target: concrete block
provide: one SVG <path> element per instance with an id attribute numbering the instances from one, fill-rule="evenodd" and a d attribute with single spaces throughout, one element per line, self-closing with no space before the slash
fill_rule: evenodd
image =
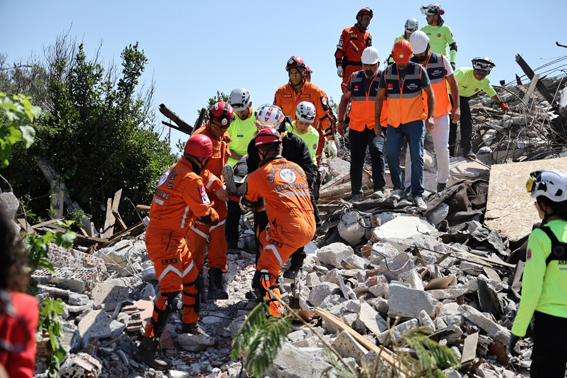
<path id="1" fill-rule="evenodd" d="M 419 315 L 419 318 L 418 318 L 420 326 L 434 333 L 436 329 L 433 321 L 426 311 L 422 310 Z"/>
<path id="2" fill-rule="evenodd" d="M 101 339 L 106 338 L 116 338 L 126 327 L 123 323 L 113 320 L 107 313 L 102 310 L 96 310 L 88 313 L 80 322 L 78 326 L 80 335 L 83 340 L 83 345 L 92 337 Z"/>
<path id="3" fill-rule="evenodd" d="M 352 247 L 342 243 L 332 243 L 317 250 L 317 256 L 321 262 L 331 265 L 337 268 L 342 269 L 341 261 L 346 260 L 350 256 L 354 254 Z"/>
<path id="4" fill-rule="evenodd" d="M 387 314 L 389 309 L 389 305 L 387 300 L 383 298 L 379 297 L 378 298 L 374 298 L 367 300 L 367 303 L 371 304 L 380 314 Z"/>
<path id="5" fill-rule="evenodd" d="M 288 339 L 293 343 L 305 339 L 306 333 L 302 330 L 297 330 L 297 331 L 289 333 L 287 336 Z"/>
<path id="6" fill-rule="evenodd" d="M 0 192 L 0 203 L 3 203 L 5 207 L 6 212 L 9 219 L 13 221 L 19 206 L 19 202 L 15 195 L 11 192 Z"/>
<path id="7" fill-rule="evenodd" d="M 70 305 L 81 306 L 85 305 L 89 302 L 89 297 L 86 295 L 71 293 L 69 296 L 68 302 Z"/>
<path id="8" fill-rule="evenodd" d="M 61 378 L 68 378 L 83 377 L 96 378 L 101 374 L 102 364 L 98 359 L 85 353 L 80 353 L 78 354 L 73 354 L 69 355 L 61 367 L 58 373 Z"/>
<path id="9" fill-rule="evenodd" d="M 343 278 L 337 269 L 333 269 L 324 276 L 323 281 L 332 283 L 337 284 L 340 288 L 344 298 L 348 300 L 349 298 L 349 294 Z"/>
<path id="10" fill-rule="evenodd" d="M 386 299 L 390 298 L 389 297 L 389 284 L 380 282 L 380 283 L 370 287 L 369 288 L 370 293 L 374 295 L 376 297 L 382 297 Z"/>
<path id="11" fill-rule="evenodd" d="M 68 250 L 62 247 L 52 244 L 51 243 L 48 258 L 54 267 L 65 268 L 88 269 L 93 268 L 97 270 L 97 282 L 103 279 L 107 271 L 104 260 L 98 257 L 73 249 Z"/>
<path id="12" fill-rule="evenodd" d="M 356 269 L 365 269 L 367 262 L 366 260 L 358 256 L 353 254 L 354 255 L 348 256 L 345 260 L 345 262 L 352 266 Z"/>
<path id="13" fill-rule="evenodd" d="M 357 211 L 351 211 L 342 215 L 341 220 L 337 227 L 340 236 L 351 245 L 356 245 L 360 243 L 365 234 L 366 228 L 360 223 L 364 224 L 361 217 Z"/>
<path id="14" fill-rule="evenodd" d="M 377 377 L 386 377 L 390 376 L 392 371 L 391 366 L 385 363 L 383 358 L 379 358 L 378 354 L 375 350 L 370 350 L 366 355 L 362 357 L 361 361 L 361 365 L 363 369 L 365 369 L 370 372 L 373 372 L 377 363 L 379 363 Z"/>
<path id="15" fill-rule="evenodd" d="M 54 273 L 46 269 L 38 269 L 32 274 L 32 278 L 40 284 L 54 284 L 59 288 L 73 291 L 80 294 L 86 290 L 90 290 L 94 287 L 95 283 L 99 281 L 99 271 L 95 268 L 85 269 L 63 268 L 55 268 Z"/>
<path id="16" fill-rule="evenodd" d="M 337 338 L 333 341 L 332 346 L 342 357 L 351 357 L 355 359 L 357 363 L 361 364 L 361 359 L 368 351 L 359 343 L 346 331 L 342 331 Z"/>
<path id="17" fill-rule="evenodd" d="M 386 242 L 377 242 L 372 245 L 372 247 L 369 258 L 370 263 L 378 265 L 383 261 L 381 260 L 394 258 L 396 256 L 400 253 L 398 249 Z"/>
<path id="18" fill-rule="evenodd" d="M 380 316 L 378 312 L 373 309 L 369 304 L 361 300 L 360 303 L 360 309 L 357 320 L 363 324 L 365 328 L 377 335 L 384 331 L 388 328 L 385 320 Z"/>
<path id="19" fill-rule="evenodd" d="M 319 285 L 321 282 L 318 276 L 315 272 L 311 272 L 313 273 L 309 273 L 306 278 L 306 285 L 313 286 Z"/>
<path id="20" fill-rule="evenodd" d="M 339 285 L 328 282 L 324 282 L 317 286 L 312 289 L 309 295 L 309 301 L 313 306 L 318 307 L 325 299 L 327 297 L 332 294 L 336 290 L 340 290 Z"/>
<path id="21" fill-rule="evenodd" d="M 115 271 L 117 272 L 119 277 L 125 277 L 133 274 L 133 271 L 129 267 L 129 257 L 132 255 L 134 244 L 131 240 L 124 240 L 111 247 L 101 249 L 93 254 L 103 259 L 108 270 Z"/>
<path id="22" fill-rule="evenodd" d="M 410 287 L 411 287 L 418 290 L 424 290 L 424 287 L 423 282 L 420 275 L 417 272 L 415 268 L 411 270 L 403 273 L 398 276 L 399 279 L 404 282 L 409 283 Z"/>
<path id="23" fill-rule="evenodd" d="M 490 335 L 503 344 L 506 345 L 511 333 L 508 329 L 500 325 L 493 321 L 489 315 L 482 313 L 474 308 L 468 305 L 460 305 L 459 310 L 464 317 L 485 331 Z"/>
<path id="24" fill-rule="evenodd" d="M 381 343 L 385 342 L 388 336 L 388 332 L 391 332 L 389 341 L 398 342 L 403 339 L 404 336 L 408 334 L 413 330 L 419 327 L 419 321 L 416 319 L 412 319 L 394 327 L 390 330 L 387 330 L 378 335 L 378 339 Z"/>
<path id="25" fill-rule="evenodd" d="M 95 286 L 91 293 L 91 297 L 94 302 L 96 306 L 98 306 L 104 303 L 118 303 L 128 299 L 129 288 L 124 286 L 114 285 L 104 283 L 100 283 Z"/>
<path id="26" fill-rule="evenodd" d="M 325 376 L 328 372 L 332 370 L 332 366 L 324 361 L 324 356 L 322 348 L 297 348 L 287 343 L 285 343 L 271 366 L 262 376 L 272 378 L 280 378 L 287 377 L 292 378 L 315 377 Z M 317 356 L 318 353 L 321 357 Z"/>
<path id="27" fill-rule="evenodd" d="M 217 339 L 213 337 L 210 337 L 202 335 L 196 335 L 185 333 L 178 335 L 177 341 L 181 347 L 183 349 L 190 352 L 198 352 L 206 350 L 209 347 L 216 347 L 217 343 Z"/>
<path id="28" fill-rule="evenodd" d="M 436 316 L 436 311 L 438 307 L 438 301 L 431 295 L 424 291 L 406 287 L 396 282 L 392 282 L 390 285 L 389 308 L 388 316 L 393 317 L 400 316 L 402 317 L 417 318 L 423 309 L 432 318 Z"/>
<path id="29" fill-rule="evenodd" d="M 416 235 L 428 234 L 427 235 L 437 236 L 438 232 L 433 225 L 419 217 L 403 214 L 380 226 L 375 228 L 373 232 L 373 237 L 379 241 L 391 239 L 406 239 Z"/>

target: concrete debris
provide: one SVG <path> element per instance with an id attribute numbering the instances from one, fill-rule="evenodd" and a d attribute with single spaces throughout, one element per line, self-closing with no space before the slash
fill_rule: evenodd
<path id="1" fill-rule="evenodd" d="M 432 295 L 427 292 L 409 287 L 407 287 L 400 283 L 393 282 L 390 286 L 389 305 L 389 310 L 388 314 L 391 318 L 396 316 L 412 318 L 418 318 L 421 311 L 425 311 L 430 317 L 435 317 L 438 310 L 438 302 Z"/>
<path id="2" fill-rule="evenodd" d="M 343 268 L 341 262 L 346 259 L 355 253 L 351 246 L 348 246 L 342 243 L 334 243 L 323 247 L 317 250 L 317 256 L 321 262 L 332 266 L 339 269 Z"/>
<path id="3" fill-rule="evenodd" d="M 197 352 L 205 350 L 209 347 L 214 347 L 217 345 L 217 341 L 215 338 L 202 335 L 196 335 L 185 333 L 180 335 L 177 339 L 177 341 L 182 348 L 187 351 L 192 352 Z"/>
<path id="4" fill-rule="evenodd" d="M 101 362 L 96 358 L 84 353 L 77 354 L 72 354 L 67 357 L 60 369 L 58 373 L 61 378 L 68 378 L 83 377 L 96 378 L 100 375 L 102 368 Z"/>

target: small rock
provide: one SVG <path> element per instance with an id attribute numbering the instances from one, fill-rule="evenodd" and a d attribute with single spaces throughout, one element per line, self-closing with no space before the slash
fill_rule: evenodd
<path id="1" fill-rule="evenodd" d="M 214 347 L 217 345 L 217 341 L 215 338 L 209 337 L 202 335 L 196 335 L 186 333 L 178 335 L 177 341 L 184 350 L 191 352 L 198 352 L 206 350 L 209 347 Z"/>

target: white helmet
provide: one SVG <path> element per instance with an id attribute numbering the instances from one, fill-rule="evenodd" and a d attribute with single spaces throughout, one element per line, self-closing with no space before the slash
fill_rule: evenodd
<path id="1" fill-rule="evenodd" d="M 440 15 L 438 16 L 444 15 L 444 11 L 439 4 L 436 3 L 432 3 L 427 6 L 422 6 L 421 9 L 422 14 L 427 15 Z"/>
<path id="2" fill-rule="evenodd" d="M 532 172 L 526 184 L 526 187 L 532 198 L 536 198 L 539 196 L 544 196 L 555 202 L 560 202 L 567 201 L 567 173 L 561 170 L 556 169 L 552 170 L 543 170 Z"/>
<path id="3" fill-rule="evenodd" d="M 259 107 L 257 111 L 255 123 L 258 129 L 260 130 L 268 127 L 277 128 L 281 123 L 284 119 L 284 114 L 282 110 L 278 106 L 265 104 Z"/>
<path id="4" fill-rule="evenodd" d="M 422 31 L 416 31 L 411 35 L 409 40 L 414 54 L 421 54 L 425 51 L 426 51 L 430 41 L 428 36 Z"/>
<path id="5" fill-rule="evenodd" d="M 378 50 L 374 47 L 370 46 L 370 47 L 365 48 L 361 56 L 361 62 L 364 64 L 375 64 L 379 62 L 380 58 Z"/>
<path id="6" fill-rule="evenodd" d="M 413 18 L 410 18 L 409 20 L 408 18 L 405 24 L 405 31 L 410 34 L 413 33 L 419 29 L 417 28 L 419 28 L 417 19 Z"/>
<path id="7" fill-rule="evenodd" d="M 234 111 L 240 112 L 246 110 L 251 104 L 249 91 L 244 88 L 237 88 L 231 91 L 229 98 L 229 101 Z"/>
<path id="8" fill-rule="evenodd" d="M 296 118 L 303 122 L 309 123 L 313 123 L 316 117 L 316 113 L 315 106 L 310 102 L 304 101 L 300 103 L 299 103 L 296 110 Z"/>

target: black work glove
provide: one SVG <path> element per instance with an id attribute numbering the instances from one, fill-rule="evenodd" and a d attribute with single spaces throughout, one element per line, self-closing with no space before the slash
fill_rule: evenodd
<path id="1" fill-rule="evenodd" d="M 205 216 L 199 217 L 196 219 L 198 223 L 199 223 L 202 225 L 217 225 L 219 221 L 217 217 L 213 222 L 211 216 L 212 212 L 211 210 L 209 214 Z"/>
<path id="2" fill-rule="evenodd" d="M 514 350 L 515 347 L 520 338 L 512 333 L 508 341 L 508 352 L 513 356 L 517 356 L 520 354 Z"/>

